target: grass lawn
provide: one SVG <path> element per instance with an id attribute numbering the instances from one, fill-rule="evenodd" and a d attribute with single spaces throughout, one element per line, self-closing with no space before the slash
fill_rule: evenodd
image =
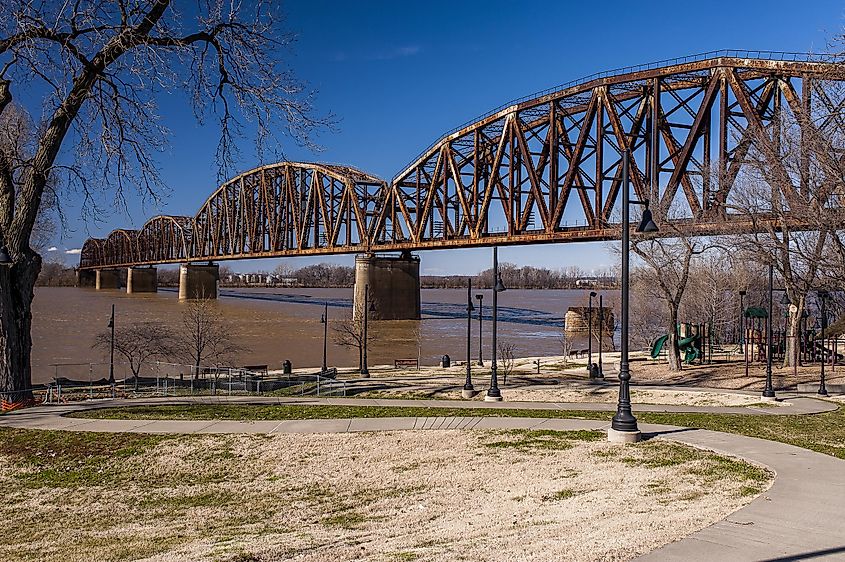
<path id="1" fill-rule="evenodd" d="M 0 429 L 0 483 L 5 495 L 0 510 L 5 536 L 0 548 L 0 559 L 54 562 L 114 561 L 118 560 L 248 562 L 296 559 L 300 562 L 421 560 L 620 560 L 647 552 L 725 517 L 765 490 L 774 476 L 768 470 L 734 459 L 659 439 L 624 448 L 607 442 L 601 431 L 452 431 L 255 435 L 157 435 Z M 648 521 L 648 533 L 629 521 Z"/>
<path id="2" fill-rule="evenodd" d="M 357 417 L 417 417 L 440 416 L 534 417 L 597 419 L 609 419 L 610 415 L 606 412 L 551 410 L 449 408 L 318 405 L 174 405 L 107 408 L 86 411 L 72 414 L 79 417 L 107 419 L 139 419 L 260 420 L 352 418 Z M 691 427 L 734 433 L 786 443 L 845 459 L 845 411 L 841 407 L 835 411 L 813 415 L 750 415 L 728 414 L 661 413 L 635 412 L 640 422 Z"/>

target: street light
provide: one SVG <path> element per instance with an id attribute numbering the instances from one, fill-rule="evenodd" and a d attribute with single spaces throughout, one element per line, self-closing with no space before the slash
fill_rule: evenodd
<path id="1" fill-rule="evenodd" d="M 482 331 L 483 307 L 483 299 L 484 295 L 480 293 L 475 295 L 479 303 L 478 308 L 479 336 L 479 353 L 478 366 L 483 366 L 482 352 L 483 348 L 483 335 Z"/>
<path id="2" fill-rule="evenodd" d="M 369 378 L 370 374 L 368 368 L 368 359 L 367 355 L 368 349 L 368 322 L 369 312 L 375 311 L 375 305 L 369 301 L 369 285 L 365 284 L 364 310 L 363 325 L 363 340 L 362 367 L 360 373 L 364 378 Z"/>
<path id="3" fill-rule="evenodd" d="M 324 311 L 320 321 L 324 326 L 323 358 L 322 361 L 322 371 L 324 374 L 327 370 L 327 337 L 328 315 L 328 306 L 327 301 L 324 305 Z"/>
<path id="4" fill-rule="evenodd" d="M 588 377 L 591 379 L 595 377 L 595 371 L 592 359 L 592 329 L 593 325 L 592 318 L 592 312 L 593 308 L 592 299 L 598 295 L 594 290 L 589 293 L 588 304 L 588 366 L 587 364 Z"/>
<path id="5" fill-rule="evenodd" d="M 829 395 L 826 389 L 825 376 L 825 365 L 826 359 L 825 354 L 826 350 L 825 339 L 825 331 L 827 327 L 826 300 L 827 301 L 829 295 L 827 291 L 818 291 L 818 297 L 820 302 L 821 326 L 821 340 L 822 344 L 821 359 L 820 384 L 818 394 L 824 396 Z"/>
<path id="6" fill-rule="evenodd" d="M 115 305 L 112 303 L 110 320 L 107 326 L 110 330 L 110 359 L 109 382 L 110 384 L 114 384 L 115 380 L 114 375 L 114 358 L 115 336 Z"/>
<path id="7" fill-rule="evenodd" d="M 766 377 L 765 387 L 762 393 L 763 398 L 769 400 L 774 400 L 776 396 L 772 384 L 772 323 L 773 301 L 773 273 L 774 265 L 769 265 L 768 292 L 768 310 L 766 342 L 767 346 L 767 354 Z"/>
<path id="8" fill-rule="evenodd" d="M 745 331 L 746 333 L 745 319 L 744 298 L 747 293 L 747 290 L 739 290 L 740 302 L 740 320 L 739 327 L 740 333 L 739 342 L 743 349 L 745 349 Z"/>
<path id="9" fill-rule="evenodd" d="M 653 220 L 652 214 L 648 206 L 649 201 L 630 201 L 629 169 L 630 151 L 626 149 L 623 154 L 622 185 L 622 256 L 621 351 L 619 377 L 619 393 L 616 413 L 612 419 L 611 428 L 612 432 L 621 432 L 621 435 L 609 432 L 609 439 L 616 441 L 638 441 L 640 437 L 636 419 L 631 411 L 630 392 L 630 373 L 628 357 L 629 335 L 629 272 L 630 245 L 629 241 L 630 233 L 630 206 L 634 204 L 644 206 L 641 220 L 635 231 L 639 233 L 653 233 L 659 230 Z"/>
<path id="10" fill-rule="evenodd" d="M 498 259 L 497 246 L 493 246 L 493 272 L 495 281 L 492 298 L 493 316 L 492 343 L 491 383 L 489 388 L 485 397 L 485 401 L 502 401 L 501 393 L 498 387 L 497 374 L 497 294 L 506 290 L 498 271 Z"/>
<path id="11" fill-rule="evenodd" d="M 466 360 L 466 378 L 462 394 L 464 398 L 472 398 L 474 393 L 474 388 L 471 379 L 471 335 L 472 313 L 474 309 L 472 302 L 472 279 L 467 277 L 467 305 L 466 307 L 467 317 Z"/>
<path id="12" fill-rule="evenodd" d="M 604 379 L 602 357 L 603 347 L 604 316 L 603 307 L 603 295 L 599 295 L 599 316 L 598 320 L 599 328 L 599 332 L 598 363 L 597 367 L 596 378 Z"/>

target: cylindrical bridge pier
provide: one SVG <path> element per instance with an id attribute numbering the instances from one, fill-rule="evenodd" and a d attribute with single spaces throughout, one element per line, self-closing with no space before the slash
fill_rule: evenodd
<path id="1" fill-rule="evenodd" d="M 95 288 L 98 290 L 102 290 L 121 289 L 121 280 L 120 271 L 117 269 L 96 269 Z"/>
<path id="2" fill-rule="evenodd" d="M 215 299 L 218 297 L 219 275 L 219 266 L 216 264 L 209 263 L 207 264 L 184 264 L 180 266 L 179 291 L 179 300 L 210 299 Z"/>
<path id="3" fill-rule="evenodd" d="M 365 254 L 356 256 L 353 316 L 357 317 L 363 311 L 365 290 L 369 286 L 371 308 L 369 318 L 377 320 L 394 320 L 421 319 L 420 294 L 420 277 L 419 272 L 420 260 L 418 256 L 412 256 L 408 251 L 399 256 L 377 256 L 373 254 Z"/>
<path id="4" fill-rule="evenodd" d="M 126 289 L 128 294 L 139 293 L 156 293 L 158 288 L 157 279 L 157 269 L 153 267 L 131 267 L 127 269 L 127 276 Z"/>

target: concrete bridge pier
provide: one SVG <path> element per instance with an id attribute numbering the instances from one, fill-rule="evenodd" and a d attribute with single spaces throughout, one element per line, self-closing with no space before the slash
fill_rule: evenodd
<path id="1" fill-rule="evenodd" d="M 88 269 L 76 269 L 76 287 L 95 287 L 97 278 L 96 271 Z"/>
<path id="2" fill-rule="evenodd" d="M 404 252 L 399 256 L 377 256 L 373 254 L 365 254 L 356 256 L 355 264 L 354 315 L 363 310 L 364 303 L 365 287 L 369 285 L 371 307 L 370 318 L 378 320 L 394 320 L 421 319 L 420 294 L 420 277 L 419 273 L 420 259 L 409 252 Z"/>
<path id="3" fill-rule="evenodd" d="M 218 297 L 219 275 L 219 266 L 210 262 L 207 264 L 181 264 L 180 269 L 179 292 L 179 300 L 190 300 L 204 298 L 216 299 Z"/>
<path id="4" fill-rule="evenodd" d="M 96 290 L 100 290 L 121 289 L 121 284 L 120 273 L 118 269 L 98 269 L 96 271 L 95 286 Z"/>
<path id="5" fill-rule="evenodd" d="M 153 267 L 131 267 L 127 269 L 127 275 L 126 290 L 128 294 L 137 293 L 153 293 L 157 292 L 157 269 Z"/>

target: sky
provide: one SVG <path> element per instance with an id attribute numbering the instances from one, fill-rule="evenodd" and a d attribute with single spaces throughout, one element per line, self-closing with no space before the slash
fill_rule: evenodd
<path id="1" fill-rule="evenodd" d="M 425 2 L 300 0 L 286 3 L 286 29 L 298 37 L 291 51 L 284 53 L 298 77 L 317 92 L 317 113 L 333 113 L 339 120 L 334 131 L 323 131 L 317 140 L 323 149 L 317 154 L 290 142 L 280 148 L 288 160 L 346 163 L 389 180 L 443 133 L 511 100 L 599 71 L 719 49 L 754 49 L 780 51 L 825 52 L 845 22 L 845 2 L 817 0 L 800 4 L 778 0 L 710 1 L 705 4 L 673 1 L 597 2 L 429 1 Z M 158 207 L 131 199 L 127 209 L 116 209 L 97 224 L 87 224 L 71 215 L 68 227 L 53 244 L 54 256 L 79 248 L 88 236 L 104 237 L 115 228 L 137 228 L 155 214 L 193 215 L 218 185 L 215 160 L 217 131 L 212 125 L 198 126 L 180 96 L 160 98 L 163 122 L 171 131 L 170 148 L 159 160 L 162 176 L 171 193 Z M 610 268 L 617 260 L 605 243 L 501 247 L 499 261 L 556 269 L 575 265 L 587 271 Z M 422 251 L 422 274 L 473 274 L 490 266 L 491 249 Z M 235 271 L 272 270 L 281 260 L 229 261 Z M 352 265 L 352 256 L 285 259 L 293 268 L 322 261 Z M 250 138 L 241 142 L 241 172 L 259 164 Z M 64 255 L 70 264 L 79 258 L 73 253 Z"/>

